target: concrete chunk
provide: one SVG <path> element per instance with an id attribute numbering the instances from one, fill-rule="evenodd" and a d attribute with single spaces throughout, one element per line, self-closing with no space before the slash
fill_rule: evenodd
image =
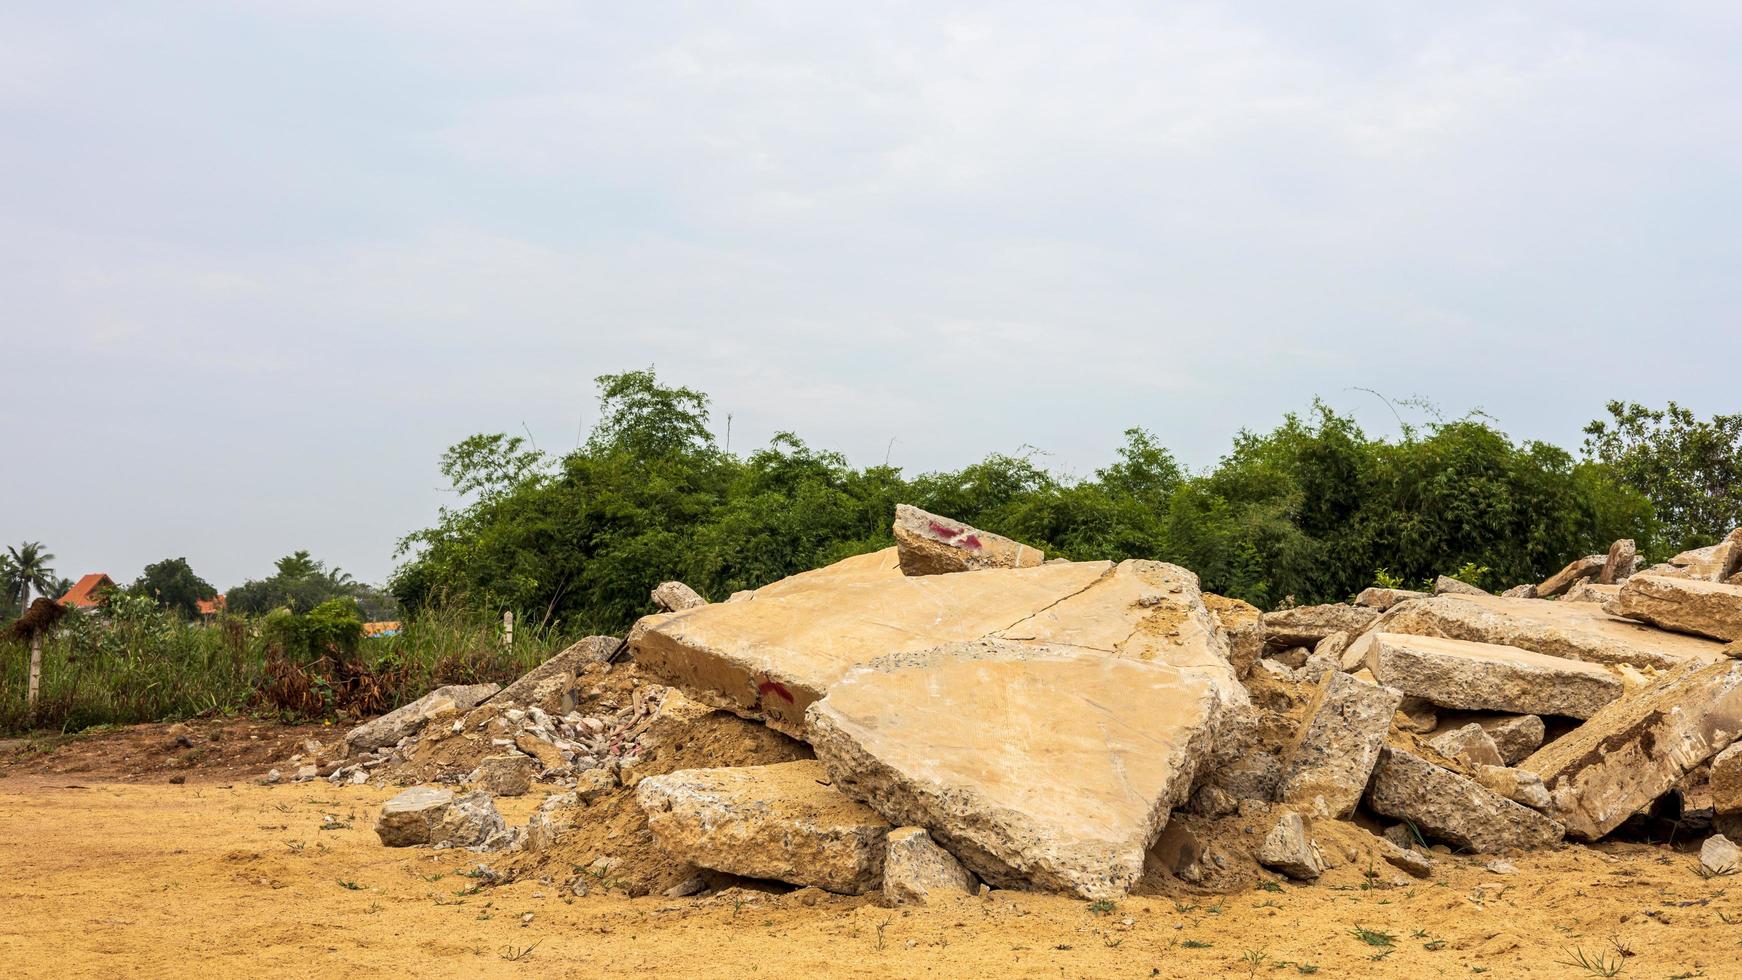
<path id="1" fill-rule="evenodd" d="M 881 886 L 888 823 L 871 810 L 828 786 L 824 768 L 812 759 L 771 765 L 739 768 L 687 770 L 641 779 L 635 794 L 662 849 L 674 857 L 701 867 L 749 877 L 771 879 L 847 894 L 861 894 Z"/>
<path id="2" fill-rule="evenodd" d="M 1417 591 L 1379 587 L 1375 586 L 1363 590 L 1354 600 L 1357 605 L 1368 607 L 1383 612 L 1402 602 L 1412 599 L 1427 597 L 1428 593 Z"/>
<path id="3" fill-rule="evenodd" d="M 656 607 L 665 612 L 677 612 L 707 605 L 707 600 L 685 583 L 677 581 L 667 581 L 661 583 L 654 588 L 649 596 Z"/>
<path id="4" fill-rule="evenodd" d="M 1621 694 L 1624 687 L 1618 678 L 1599 666 L 1505 646 L 1442 638 L 1375 632 L 1362 638 L 1368 668 L 1381 683 L 1410 695 L 1425 698 L 1442 707 L 1587 718 Z"/>
<path id="5" fill-rule="evenodd" d="M 1173 808 L 1184 804 L 1208 747 L 1219 701 L 1210 683 L 1186 669 L 1067 648 L 985 641 L 894 657 L 853 670 L 809 709 L 809 739 L 841 791 L 868 803 L 895 824 L 921 826 L 982 879 L 997 887 L 1028 885 L 1094 899 L 1119 898 L 1142 876 L 1145 851 L 1159 834 Z"/>
<path id="6" fill-rule="evenodd" d="M 1264 613 L 1259 620 L 1268 643 L 1278 646 L 1312 646 L 1331 634 L 1341 632 L 1353 638 L 1365 632 L 1379 616 L 1377 611 L 1365 606 L 1336 603 L 1301 607 Z"/>
<path id="7" fill-rule="evenodd" d="M 1505 715 L 1490 717 L 1479 717 L 1475 720 L 1492 739 L 1505 765 L 1512 766 L 1542 746 L 1546 729 L 1541 717 L 1534 715 Z"/>
<path id="8" fill-rule="evenodd" d="M 1742 639 L 1742 586 L 1702 580 L 1651 575 L 1635 575 L 1623 585 L 1615 602 L 1606 608 L 1617 615 L 1653 624 L 1662 628 L 1728 642 Z"/>
<path id="9" fill-rule="evenodd" d="M 441 687 L 414 701 L 348 731 L 344 738 L 349 755 L 395 745 L 403 738 L 417 733 L 431 716 L 450 711 L 466 712 L 499 691 L 500 686 L 493 683 L 470 685 L 454 685 Z"/>
<path id="10" fill-rule="evenodd" d="M 1546 816 L 1503 797 L 1466 778 L 1402 750 L 1388 747 L 1382 751 L 1367 797 L 1368 806 L 1379 814 L 1412 821 L 1423 833 L 1478 853 L 1496 853 L 1512 847 L 1531 849 L 1547 847 L 1559 841 L 1564 833 L 1560 824 Z"/>
<path id="11" fill-rule="evenodd" d="M 1607 560 L 1607 555 L 1590 555 L 1575 560 L 1551 577 L 1537 585 L 1534 595 L 1537 598 L 1548 598 L 1560 595 L 1579 582 L 1596 577 L 1601 573 Z"/>
<path id="12" fill-rule="evenodd" d="M 1624 665 L 1669 669 L 1692 661 L 1713 662 L 1722 658 L 1721 645 L 1704 639 L 1665 632 L 1611 616 L 1594 604 L 1478 596 L 1442 596 L 1399 605 L 1383 615 L 1373 628 L 1377 631 L 1433 636 L 1510 646 L 1558 657 L 1607 665 Z"/>
<path id="13" fill-rule="evenodd" d="M 573 709 L 573 695 L 567 689 L 572 687 L 575 674 L 590 662 L 611 662 L 624 644 L 620 638 L 600 635 L 587 637 L 571 645 L 525 674 L 486 701 L 510 707 L 524 707 L 537 703 L 536 694 L 550 681 L 563 681 L 558 690 L 565 691 L 568 703 L 564 705 L 560 695 L 555 706 L 562 715 Z M 539 704 L 545 711 L 551 711 L 553 706 Z"/>
<path id="14" fill-rule="evenodd" d="M 910 576 L 932 575 L 992 568 L 1021 568 L 1041 565 L 1045 559 L 1044 552 L 1002 536 L 983 531 L 949 518 L 936 515 L 906 504 L 897 504 L 893 528 L 901 571 Z"/>
<path id="15" fill-rule="evenodd" d="M 1632 539 L 1619 539 L 1612 544 L 1606 557 L 1604 565 L 1597 578 L 1597 584 L 1611 585 L 1623 582 L 1635 572 L 1638 558 L 1636 542 Z"/>
<path id="16" fill-rule="evenodd" d="M 1449 758 L 1459 760 L 1469 765 L 1503 766 L 1503 759 L 1493 739 L 1478 724 L 1473 723 L 1441 733 L 1429 740 L 1429 746 Z"/>
<path id="17" fill-rule="evenodd" d="M 414 846 L 430 843 L 432 829 L 452 804 L 454 793 L 448 790 L 429 786 L 417 786 L 403 791 L 384 803 L 378 815 L 375 830 L 383 844 L 390 847 Z"/>
<path id="18" fill-rule="evenodd" d="M 1673 787 L 1687 772 L 1730 745 L 1742 731 L 1742 662 L 1729 661 L 1677 671 L 1607 706 L 1576 729 L 1550 743 L 1520 763 L 1520 767 L 1538 773 L 1554 800 L 1554 815 L 1565 823 L 1569 835 L 1584 840 L 1599 839 Z"/>
<path id="19" fill-rule="evenodd" d="M 1527 770 L 1496 765 L 1475 765 L 1472 770 L 1475 781 L 1486 788 L 1512 801 L 1539 811 L 1548 811 L 1551 807 L 1551 799 L 1539 776 Z"/>
<path id="20" fill-rule="evenodd" d="M 1257 862 L 1296 880 L 1310 881 L 1318 878 L 1326 868 L 1326 863 L 1317 846 L 1308 835 L 1305 823 L 1300 813 L 1290 810 L 1282 813 L 1272 830 L 1267 834 L 1257 854 Z"/>
<path id="21" fill-rule="evenodd" d="M 883 890 L 886 901 L 892 906 L 927 905 L 938 900 L 974 895 L 977 881 L 954 857 L 937 845 L 922 827 L 902 827 L 887 833 L 887 855 L 885 860 Z"/>
<path id="22" fill-rule="evenodd" d="M 1471 595 L 1490 595 L 1486 591 L 1475 586 L 1445 575 L 1438 575 L 1433 586 L 1433 594 L 1438 595 L 1452 594 Z"/>
<path id="23" fill-rule="evenodd" d="M 1402 697 L 1398 692 L 1358 680 L 1347 674 L 1333 671 L 1321 677 L 1296 738 L 1282 756 L 1283 778 L 1278 790 L 1280 801 L 1302 807 L 1320 817 L 1346 818 L 1358 805 Z"/>

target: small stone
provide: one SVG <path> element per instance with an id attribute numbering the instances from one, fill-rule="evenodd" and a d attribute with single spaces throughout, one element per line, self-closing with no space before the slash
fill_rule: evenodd
<path id="1" fill-rule="evenodd" d="M 1483 864 L 1484 869 L 1494 874 L 1508 876 L 1519 873 L 1517 867 L 1509 861 L 1501 859 L 1494 859 Z"/>
<path id="2" fill-rule="evenodd" d="M 278 769 L 271 769 L 264 778 L 264 782 L 269 785 L 278 783 L 282 781 L 282 775 Z"/>
<path id="3" fill-rule="evenodd" d="M 1307 833 L 1305 822 L 1300 813 L 1290 810 L 1283 813 L 1260 847 L 1257 857 L 1259 863 L 1297 880 L 1311 881 L 1317 878 L 1326 868 L 1325 860 Z"/>
<path id="4" fill-rule="evenodd" d="M 1455 594 L 1468 595 L 1490 595 L 1486 591 L 1457 579 L 1443 575 L 1439 575 L 1434 582 L 1433 591 L 1435 595 Z"/>
<path id="5" fill-rule="evenodd" d="M 1493 741 L 1502 759 L 1503 764 L 1509 766 L 1515 765 L 1542 745 L 1545 735 L 1545 726 L 1540 716 L 1527 714 L 1481 717 L 1475 719 Z"/>

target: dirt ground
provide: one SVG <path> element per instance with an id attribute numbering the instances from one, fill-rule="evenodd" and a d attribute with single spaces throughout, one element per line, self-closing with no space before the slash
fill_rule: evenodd
<path id="1" fill-rule="evenodd" d="M 245 746 L 276 737 L 216 727 L 236 751 L 203 755 L 209 766 L 161 768 L 132 782 L 119 780 L 123 744 L 166 753 L 163 725 L 77 740 L 48 752 L 0 748 L 0 958 L 14 976 L 543 976 L 1027 976 L 1068 977 L 1357 976 L 1361 977 L 1590 976 L 1575 960 L 1622 962 L 1625 977 L 1742 977 L 1742 878 L 1701 879 L 1694 855 L 1649 845 L 1619 844 L 1515 857 L 1516 874 L 1493 874 L 1474 859 L 1443 857 L 1432 881 L 1364 888 L 1353 873 L 1315 886 L 1280 885 L 1228 894 L 1131 898 L 1109 908 L 1054 896 L 1001 891 L 924 910 L 894 910 L 809 889 L 782 895 L 743 892 L 682 900 L 564 894 L 554 881 L 524 880 L 492 885 L 478 865 L 508 866 L 502 856 L 380 847 L 370 824 L 392 787 L 311 784 L 268 786 L 234 775 Z M 524 822 L 543 794 L 498 802 L 510 822 Z M 286 747 L 307 733 L 284 727 Z"/>

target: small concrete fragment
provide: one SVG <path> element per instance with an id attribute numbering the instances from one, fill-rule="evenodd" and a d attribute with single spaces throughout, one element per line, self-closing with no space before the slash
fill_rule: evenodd
<path id="1" fill-rule="evenodd" d="M 1310 881 L 1319 877 L 1326 868 L 1326 863 L 1317 846 L 1309 836 L 1302 815 L 1292 810 L 1284 810 L 1276 824 L 1266 836 L 1257 853 L 1258 863 L 1296 880 Z"/>
<path id="2" fill-rule="evenodd" d="M 1738 741 L 1715 756 L 1711 761 L 1709 783 L 1715 815 L 1715 827 L 1727 835 L 1734 833 L 1742 837 L 1742 741 Z"/>
<path id="3" fill-rule="evenodd" d="M 1044 552 L 1008 538 L 980 530 L 949 518 L 933 514 L 905 504 L 897 504 L 893 529 L 901 571 L 910 576 L 942 574 L 993 568 L 1019 568 L 1037 566 L 1045 561 Z"/>
<path id="4" fill-rule="evenodd" d="M 1708 838 L 1702 845 L 1700 852 L 1700 861 L 1702 869 L 1710 876 L 1727 876 L 1742 872 L 1742 849 L 1722 834 L 1717 834 Z"/>
<path id="5" fill-rule="evenodd" d="M 1121 898 L 1142 876 L 1145 852 L 1176 807 L 1185 804 L 1209 745 L 1220 702 L 1212 681 L 1195 671 L 1156 662 L 1122 659 L 1076 648 L 986 641 L 883 659 L 850 672 L 807 715 L 810 742 L 842 792 L 868 803 L 896 824 L 922 826 L 978 876 L 996 887 L 1031 886 L 1097 899 Z"/>
<path id="6" fill-rule="evenodd" d="M 1341 632 L 1353 638 L 1365 632 L 1380 615 L 1376 610 L 1365 606 L 1336 603 L 1301 607 L 1265 613 L 1259 618 L 1267 643 L 1279 647 L 1312 646 L 1331 634 Z"/>
<path id="7" fill-rule="evenodd" d="M 687 584 L 677 581 L 667 581 L 659 584 L 650 593 L 651 602 L 663 612 L 679 612 L 707 605 L 707 600 Z"/>
<path id="8" fill-rule="evenodd" d="M 1608 585 L 1619 584 L 1635 573 L 1638 557 L 1636 542 L 1632 539 L 1619 539 L 1612 544 L 1597 579 L 1597 584 Z"/>
<path id="9" fill-rule="evenodd" d="M 891 831 L 886 835 L 887 851 L 884 867 L 883 889 L 885 900 L 892 906 L 927 905 L 936 900 L 970 896 L 977 890 L 977 880 L 954 857 L 937 845 L 922 827 L 903 827 Z"/>
<path id="10" fill-rule="evenodd" d="M 528 755 L 518 754 L 484 757 L 464 781 L 470 786 L 490 793 L 495 796 L 511 797 L 525 795 L 530 789 L 532 780 L 540 770 L 540 764 Z"/>
<path id="11" fill-rule="evenodd" d="M 1585 581 L 1574 586 L 1561 597 L 1560 602 L 1589 602 L 1601 604 L 1609 602 L 1618 597 L 1621 586 L 1597 584 L 1591 581 Z"/>
<path id="12" fill-rule="evenodd" d="M 1423 833 L 1478 853 L 1496 853 L 1512 847 L 1533 849 L 1551 846 L 1563 837 L 1562 825 L 1544 815 L 1512 801 L 1468 779 L 1405 751 L 1388 747 L 1382 750 L 1367 796 L 1367 804 L 1376 813 L 1413 822 Z"/>
<path id="13" fill-rule="evenodd" d="M 1320 816 L 1338 819 L 1348 817 L 1359 803 L 1402 697 L 1398 692 L 1364 682 L 1334 670 L 1321 677 L 1296 738 L 1283 755 L 1278 799 Z"/>
<path id="14" fill-rule="evenodd" d="M 1551 799 L 1539 776 L 1527 770 L 1502 766 L 1480 764 L 1473 767 L 1474 780 L 1484 787 L 1512 801 L 1539 811 L 1548 811 L 1551 806 Z"/>
<path id="15" fill-rule="evenodd" d="M 1692 769 L 1732 744 L 1742 732 L 1742 662 L 1728 661 L 1672 673 L 1604 708 L 1576 729 L 1550 743 L 1520 763 L 1520 767 L 1538 773 L 1554 801 L 1554 816 L 1566 824 L 1568 835 L 1587 841 L 1602 837 L 1674 787 Z"/>
<path id="16" fill-rule="evenodd" d="M 581 800 L 576 793 L 566 793 L 548 797 L 534 813 L 527 824 L 524 840 L 526 850 L 537 853 L 550 851 L 562 835 L 572 829 L 581 806 Z"/>
<path id="17" fill-rule="evenodd" d="M 417 786 L 401 792 L 383 804 L 374 828 L 383 845 L 391 847 L 416 846 L 430 843 L 432 830 L 454 801 L 454 792 L 444 789 L 425 786 Z"/>
<path id="18" fill-rule="evenodd" d="M 496 808 L 490 793 L 482 791 L 474 791 L 454 796 L 450 804 L 431 828 L 429 843 L 436 846 L 463 847 L 484 850 L 496 850 L 508 846 L 515 838 Z"/>
<path id="19" fill-rule="evenodd" d="M 1536 586 L 1535 598 L 1548 598 L 1560 595 L 1579 582 L 1596 577 L 1601 573 L 1607 560 L 1607 555 L 1590 555 L 1575 560 L 1551 577 Z"/>
<path id="20" fill-rule="evenodd" d="M 1497 746 L 1489 734 L 1479 724 L 1472 723 L 1444 732 L 1430 739 L 1428 743 L 1432 748 L 1449 758 L 1459 760 L 1469 765 L 1498 767 L 1504 764 L 1503 758 Z"/>
<path id="21" fill-rule="evenodd" d="M 1614 603 L 1605 608 L 1614 614 L 1652 624 L 1662 628 L 1728 642 L 1742 639 L 1742 587 L 1716 582 L 1652 575 L 1635 575 L 1626 582 Z"/>
<path id="22" fill-rule="evenodd" d="M 424 696 L 393 711 L 351 729 L 344 738 L 348 754 L 353 755 L 375 749 L 394 746 L 403 738 L 418 732 L 430 717 L 454 711 L 465 712 L 499 691 L 500 686 L 493 683 L 470 685 L 454 685 L 437 688 Z"/>
<path id="23" fill-rule="evenodd" d="M 1416 697 L 1403 697 L 1393 723 L 1400 730 L 1417 734 L 1430 734 L 1436 731 L 1440 725 L 1436 706 L 1432 702 Z M 1371 677 L 1371 671 L 1361 671 L 1366 675 Z"/>
<path id="24" fill-rule="evenodd" d="M 1536 598 L 1536 585 L 1532 582 L 1511 587 L 1500 594 L 1500 598 L 1515 599 L 1529 599 Z"/>
<path id="25" fill-rule="evenodd" d="M 821 764 L 811 759 L 772 765 L 737 768 L 686 770 L 641 779 L 635 794 L 661 847 L 671 856 L 701 867 L 749 877 L 769 879 L 846 894 L 862 894 L 881 886 L 888 823 L 874 811 L 833 789 Z"/>
<path id="26" fill-rule="evenodd" d="M 1455 594 L 1464 595 L 1491 595 L 1487 591 L 1449 576 L 1438 575 L 1433 586 L 1433 595 Z"/>
<path id="27" fill-rule="evenodd" d="M 1355 604 L 1383 612 L 1404 601 L 1426 597 L 1428 593 L 1418 591 L 1378 587 L 1374 586 L 1363 590 L 1355 599 Z"/>
<path id="28" fill-rule="evenodd" d="M 1504 646 L 1449 639 L 1374 632 L 1357 641 L 1366 648 L 1366 663 L 1381 683 L 1410 695 L 1425 698 L 1442 707 L 1588 718 L 1624 691 L 1620 679 L 1599 666 Z"/>
<path id="29" fill-rule="evenodd" d="M 1493 741 L 1505 765 L 1512 766 L 1542 746 L 1546 730 L 1540 715 L 1509 715 L 1476 719 L 1476 723 L 1480 725 Z"/>

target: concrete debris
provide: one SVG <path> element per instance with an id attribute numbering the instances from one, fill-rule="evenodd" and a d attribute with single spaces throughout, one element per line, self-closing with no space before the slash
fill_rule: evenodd
<path id="1" fill-rule="evenodd" d="M 1569 835 L 1585 841 L 1601 838 L 1675 786 L 1692 769 L 1729 746 L 1742 732 L 1742 662 L 1728 661 L 1674 672 L 1610 704 L 1575 730 L 1549 743 L 1518 765 L 1540 775 L 1554 802 L 1554 815 L 1565 824 Z"/>
<path id="2" fill-rule="evenodd" d="M 1724 834 L 1742 837 L 1742 741 L 1738 741 L 1714 756 L 1710 764 L 1709 785 L 1714 811 L 1714 823 L 1717 829 Z"/>
<path id="3" fill-rule="evenodd" d="M 1257 862 L 1296 880 L 1310 881 L 1319 877 L 1327 867 L 1324 857 L 1309 835 L 1305 822 L 1299 812 L 1284 810 L 1273 828 L 1266 836 L 1257 853 Z"/>
<path id="4" fill-rule="evenodd" d="M 1553 819 L 1512 801 L 1464 777 L 1413 754 L 1389 746 L 1382 750 L 1367 797 L 1367 805 L 1379 814 L 1412 822 L 1422 833 L 1477 853 L 1497 853 L 1509 848 L 1536 849 L 1551 846 L 1563 837 L 1563 827 Z"/>
<path id="5" fill-rule="evenodd" d="M 883 893 L 887 903 L 894 906 L 927 905 L 935 901 L 973 895 L 977 890 L 978 882 L 954 857 L 935 843 L 923 827 L 902 827 L 890 831 L 886 836 L 887 848 L 884 866 Z"/>
<path id="6" fill-rule="evenodd" d="M 1504 765 L 1513 766 L 1543 745 L 1546 729 L 1540 715 L 1502 715 L 1475 718 L 1475 720 L 1491 738 L 1500 754 Z"/>
<path id="7" fill-rule="evenodd" d="M 912 577 L 987 569 L 1023 568 L 1041 565 L 1045 560 L 1044 552 L 1002 536 L 985 532 L 949 518 L 933 514 L 905 504 L 897 504 L 893 529 L 901 572 Z"/>
<path id="8" fill-rule="evenodd" d="M 1436 706 L 1430 701 L 1417 697 L 1404 697 L 1398 707 L 1398 713 L 1393 722 L 1394 727 L 1402 731 L 1418 734 L 1431 734 L 1439 728 L 1439 719 Z M 1371 671 L 1361 671 L 1370 677 Z"/>
<path id="9" fill-rule="evenodd" d="M 1341 632 L 1356 638 L 1366 631 L 1379 616 L 1378 610 L 1366 607 L 1337 604 L 1326 604 L 1300 607 L 1264 613 L 1260 620 L 1267 642 L 1276 647 L 1311 646 L 1334 633 Z"/>
<path id="10" fill-rule="evenodd" d="M 589 636 L 573 644 L 507 686 L 486 701 L 521 707 L 536 705 L 546 712 L 565 714 L 575 708 L 573 689 L 576 673 L 587 663 L 613 661 L 624 645 L 621 639 L 608 636 Z"/>
<path id="11" fill-rule="evenodd" d="M 1426 597 L 1428 593 L 1417 591 L 1374 586 L 1365 589 L 1355 597 L 1355 604 L 1383 612 L 1402 602 L 1413 599 Z"/>
<path id="12" fill-rule="evenodd" d="M 659 584 L 652 591 L 650 596 L 654 605 L 663 612 L 674 613 L 696 608 L 707 605 L 708 601 L 687 584 L 677 581 L 667 581 Z"/>
<path id="13" fill-rule="evenodd" d="M 1198 672 L 1160 662 L 1113 658 L 1085 649 L 987 641 L 886 658 L 848 673 L 809 711 L 809 739 L 839 790 L 868 803 L 895 824 L 926 826 L 936 840 L 985 881 L 997 887 L 1031 886 L 1100 900 L 1122 897 L 1142 875 L 1145 851 L 1161 831 L 1171 809 L 1185 803 L 1210 744 L 1213 723 L 1221 704 L 1213 685 Z"/>
<path id="14" fill-rule="evenodd" d="M 1727 642 L 1742 640 L 1742 587 L 1721 582 L 1653 575 L 1635 575 L 1626 582 L 1615 601 L 1605 608 L 1616 615 L 1652 624 L 1661 628 Z"/>
<path id="15" fill-rule="evenodd" d="M 1528 583 L 1511 587 L 1500 594 L 1502 598 L 1515 599 L 1528 599 L 1537 598 L 1535 583 Z"/>
<path id="16" fill-rule="evenodd" d="M 1635 573 L 1638 559 L 1637 545 L 1633 539 L 1619 539 L 1612 544 L 1606 557 L 1605 562 L 1597 578 L 1597 583 L 1603 585 L 1613 585 L 1621 583 Z"/>
<path id="17" fill-rule="evenodd" d="M 1537 585 L 1534 596 L 1539 599 L 1559 596 L 1579 582 L 1596 577 L 1602 572 L 1607 562 L 1607 555 L 1590 555 L 1572 561 L 1559 572 Z"/>
<path id="18" fill-rule="evenodd" d="M 484 758 L 464 781 L 469 785 L 497 796 L 511 797 L 525 795 L 530 789 L 532 780 L 541 768 L 537 762 L 527 755 L 517 753 L 509 755 L 497 755 Z"/>
<path id="19" fill-rule="evenodd" d="M 1714 582 L 1725 582 L 1742 569 L 1742 528 L 1733 529 L 1721 542 L 1714 545 L 1681 553 L 1669 559 L 1668 564 L 1674 567 L 1675 571 L 1669 574 L 1695 580 Z"/>
<path id="20" fill-rule="evenodd" d="M 1472 767 L 1475 781 L 1486 788 L 1512 801 L 1542 812 L 1548 811 L 1551 807 L 1551 799 L 1539 776 L 1527 770 L 1502 766 L 1479 764 Z"/>
<path id="21" fill-rule="evenodd" d="M 1365 648 L 1365 663 L 1381 683 L 1446 708 L 1500 711 L 1523 714 L 1548 714 L 1586 719 L 1623 693 L 1622 681 L 1609 671 L 1595 665 L 1501 645 L 1394 633 L 1372 632 L 1358 641 Z"/>
<path id="22" fill-rule="evenodd" d="M 477 792 L 457 796 L 450 790 L 421 786 L 408 789 L 383 804 L 374 829 L 384 845 L 392 847 L 424 845 L 497 849 L 511 845 L 514 839 L 487 793 Z"/>
<path id="23" fill-rule="evenodd" d="M 412 702 L 350 730 L 343 739 L 351 754 L 395 745 L 402 739 L 417 732 L 432 718 L 467 711 L 499 691 L 499 685 L 489 684 L 443 686 Z"/>
<path id="24" fill-rule="evenodd" d="M 1621 586 L 1598 584 L 1592 581 L 1585 581 L 1574 586 L 1561 597 L 1561 602 L 1583 602 L 1606 603 L 1618 597 Z"/>
<path id="25" fill-rule="evenodd" d="M 1700 848 L 1700 862 L 1702 870 L 1708 875 L 1717 876 L 1728 876 L 1742 872 L 1742 849 L 1722 834 L 1717 834 L 1706 839 Z"/>
<path id="26" fill-rule="evenodd" d="M 1352 814 L 1362 796 L 1402 697 L 1399 692 L 1360 681 L 1347 674 L 1332 670 L 1320 679 L 1312 701 L 1308 703 L 1299 733 L 1284 754 L 1278 798 L 1321 817 L 1344 818 Z"/>
<path id="27" fill-rule="evenodd" d="M 1471 766 L 1485 766 L 1498 767 L 1504 764 L 1500 751 L 1491 736 L 1479 724 L 1472 723 L 1444 732 L 1429 739 L 1428 745 L 1443 755 Z"/>
<path id="28" fill-rule="evenodd" d="M 1457 579 L 1443 575 L 1436 577 L 1433 587 L 1433 595 L 1455 594 L 1464 595 L 1491 595 L 1486 591 Z"/>
<path id="29" fill-rule="evenodd" d="M 748 877 L 776 880 L 846 894 L 863 894 L 881 886 L 889 825 L 879 814 L 830 787 L 823 766 L 813 759 L 765 766 L 681 771 L 643 779 L 636 788 L 636 800 L 647 814 L 649 826 L 665 852 L 697 866 Z"/>

